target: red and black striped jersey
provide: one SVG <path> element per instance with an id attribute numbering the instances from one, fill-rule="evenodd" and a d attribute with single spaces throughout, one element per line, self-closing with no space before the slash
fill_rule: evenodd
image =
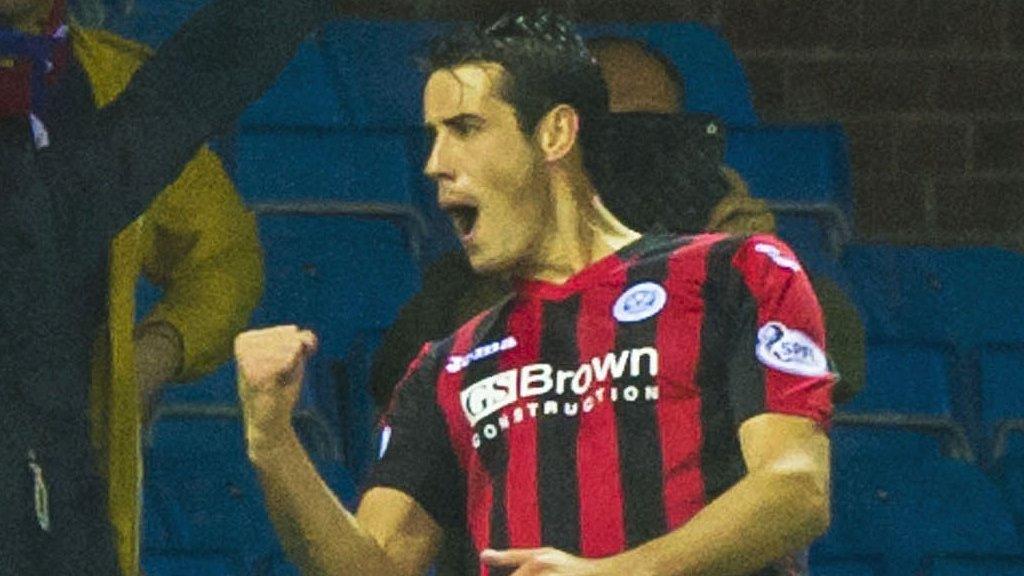
<path id="1" fill-rule="evenodd" d="M 765 411 L 803 416 L 825 425 L 831 414 L 832 378 L 825 359 L 823 318 L 807 277 L 790 248 L 772 236 L 703 235 L 692 237 L 648 236 L 592 265 L 562 284 L 525 281 L 510 298 L 476 317 L 446 340 L 426 345 L 399 388 L 387 420 L 389 443 L 371 478 L 371 485 L 392 487 L 410 495 L 443 526 L 467 529 L 476 550 L 550 546 L 587 557 L 603 557 L 629 549 L 677 528 L 743 477 L 746 472 L 738 437 L 740 424 Z M 764 574 L 790 573 L 779 565 Z M 480 565 L 479 574 L 491 576 L 496 572 Z"/>

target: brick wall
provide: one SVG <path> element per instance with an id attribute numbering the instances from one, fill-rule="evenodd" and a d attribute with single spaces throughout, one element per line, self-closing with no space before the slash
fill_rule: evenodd
<path id="1" fill-rule="evenodd" d="M 1024 246 L 1024 0 L 634 0 L 628 3 L 577 1 L 578 11 L 586 19 L 698 19 L 719 27 L 742 59 L 751 81 L 756 105 L 767 122 L 841 121 L 849 134 L 857 207 L 857 229 L 864 238 L 916 243 L 991 243 Z"/>

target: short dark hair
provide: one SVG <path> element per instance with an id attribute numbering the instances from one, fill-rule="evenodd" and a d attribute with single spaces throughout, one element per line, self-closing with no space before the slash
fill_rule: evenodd
<path id="1" fill-rule="evenodd" d="M 438 37 L 431 43 L 425 64 L 428 73 L 472 63 L 493 63 L 502 66 L 506 76 L 497 94 L 514 108 L 521 131 L 531 133 L 545 114 L 559 104 L 565 104 L 574 108 L 580 116 L 580 146 L 586 151 L 589 140 L 598 130 L 608 111 L 608 92 L 598 64 L 587 48 L 570 19 L 549 9 L 539 9 L 526 12 L 509 12 L 492 22 L 463 25 L 448 34 Z"/>

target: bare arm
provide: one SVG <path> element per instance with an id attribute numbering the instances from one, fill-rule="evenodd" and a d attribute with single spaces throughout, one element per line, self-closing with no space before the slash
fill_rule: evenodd
<path id="1" fill-rule="evenodd" d="M 290 417 L 298 397 L 305 358 L 315 350 L 316 341 L 312 334 L 290 326 L 247 332 L 236 338 L 235 351 L 239 366 L 239 391 L 242 401 L 249 458 L 257 469 L 265 493 L 268 510 L 289 557 L 308 575 L 396 576 L 423 573 L 436 552 L 443 534 L 441 529 L 417 503 L 402 492 L 389 489 L 373 489 L 365 495 L 357 518 L 344 508 L 320 477 L 291 426 Z"/>
<path id="2" fill-rule="evenodd" d="M 292 431 L 274 450 L 251 454 L 265 492 L 269 512 L 282 543 L 290 558 L 308 575 L 337 574 L 393 576 L 423 574 L 439 547 L 443 532 L 417 503 L 402 492 L 380 488 L 369 491 L 364 497 L 357 517 L 346 510 L 322 480 Z"/>
<path id="3" fill-rule="evenodd" d="M 740 429 L 741 448 L 748 470 L 747 476 L 704 509 L 688 523 L 674 532 L 622 555 L 618 560 L 623 566 L 645 566 L 644 573 L 654 575 L 709 575 L 724 576 L 749 574 L 790 552 L 804 548 L 826 530 L 829 520 L 829 443 L 826 435 L 814 421 L 800 417 L 766 414 L 749 419 Z"/>

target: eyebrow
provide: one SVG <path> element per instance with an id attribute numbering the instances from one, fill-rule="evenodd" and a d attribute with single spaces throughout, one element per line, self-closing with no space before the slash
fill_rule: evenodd
<path id="1" fill-rule="evenodd" d="M 486 121 L 483 117 L 476 114 L 468 113 L 464 113 L 442 120 L 440 123 L 448 127 L 452 127 L 469 124 L 482 124 Z M 424 126 L 427 131 L 432 133 L 436 131 L 436 125 L 427 122 Z"/>

